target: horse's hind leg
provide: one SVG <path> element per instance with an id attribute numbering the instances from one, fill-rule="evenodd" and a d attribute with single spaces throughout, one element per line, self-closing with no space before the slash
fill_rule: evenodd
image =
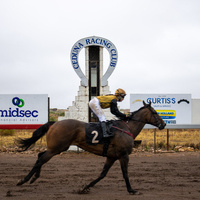
<path id="1" fill-rule="evenodd" d="M 79 191 L 80 194 L 88 193 L 89 192 L 89 188 L 92 187 L 106 176 L 109 170 L 112 166 L 116 160 L 117 159 L 111 158 L 107 158 L 107 159 L 102 172 L 101 173 L 99 177 L 86 186 L 85 186 L 83 190 Z"/>
<path id="2" fill-rule="evenodd" d="M 52 153 L 48 151 L 46 151 L 38 154 L 38 158 L 34 166 L 27 176 L 23 179 L 18 182 L 17 185 L 21 185 L 29 181 L 34 174 L 36 175 L 32 178 L 32 179 L 30 183 L 32 183 L 38 178 L 39 178 L 42 165 L 49 161 L 55 154 L 56 153 Z"/>
<path id="3" fill-rule="evenodd" d="M 30 183 L 31 184 L 37 180 L 40 176 L 41 169 L 42 165 L 39 167 L 38 168 L 31 180 Z M 42 152 L 38 154 L 38 160 L 43 154 L 47 151 L 43 152 Z"/>

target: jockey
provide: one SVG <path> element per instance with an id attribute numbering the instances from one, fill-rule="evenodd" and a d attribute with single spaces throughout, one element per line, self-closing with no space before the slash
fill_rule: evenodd
<path id="1" fill-rule="evenodd" d="M 89 106 L 94 113 L 96 114 L 99 119 L 100 120 L 103 133 L 104 138 L 105 137 L 109 137 L 110 136 L 107 132 L 106 127 L 106 118 L 102 109 L 110 108 L 111 113 L 117 117 L 123 120 L 127 119 L 127 116 L 119 111 L 117 106 L 117 102 L 122 102 L 124 99 L 126 95 L 126 93 L 123 89 L 119 88 L 120 89 L 117 89 L 114 95 L 112 94 L 101 96 L 94 97 L 89 103 Z"/>

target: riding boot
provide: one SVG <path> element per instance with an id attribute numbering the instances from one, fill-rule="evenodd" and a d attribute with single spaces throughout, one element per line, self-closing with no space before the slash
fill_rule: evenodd
<path id="1" fill-rule="evenodd" d="M 109 137 L 112 135 L 109 134 L 107 130 L 106 123 L 107 122 L 103 121 L 101 123 L 102 133 L 103 131 L 103 137 Z"/>

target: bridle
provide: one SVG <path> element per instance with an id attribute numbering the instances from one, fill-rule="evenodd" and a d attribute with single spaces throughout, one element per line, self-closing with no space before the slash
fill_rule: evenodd
<path id="1" fill-rule="evenodd" d="M 151 122 L 151 118 L 154 117 L 158 123 L 156 123 L 156 126 L 158 126 L 160 124 L 158 119 L 157 116 L 158 115 L 156 111 L 151 109 L 152 108 L 149 105 L 145 106 L 134 112 L 133 112 L 131 116 L 133 117 L 127 121 L 122 120 L 122 122 L 124 122 L 128 129 L 129 131 L 130 129 L 130 125 L 129 127 L 128 121 L 133 121 L 142 122 L 140 123 L 155 125 L 155 124 L 146 122 L 141 120 L 138 120 L 133 118 L 136 113 L 137 113 L 141 110 L 147 108 L 151 111 L 151 116 L 150 120 Z M 130 132 L 115 126 L 112 126 L 112 128 L 114 128 L 123 132 L 129 135 L 134 139 L 135 139 L 135 135 Z"/>

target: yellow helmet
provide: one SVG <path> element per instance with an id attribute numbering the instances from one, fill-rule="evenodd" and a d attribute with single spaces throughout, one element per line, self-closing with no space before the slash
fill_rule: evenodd
<path id="1" fill-rule="evenodd" d="M 115 91 L 115 96 L 120 96 L 125 97 L 126 96 L 126 92 L 122 89 L 120 88 Z"/>

